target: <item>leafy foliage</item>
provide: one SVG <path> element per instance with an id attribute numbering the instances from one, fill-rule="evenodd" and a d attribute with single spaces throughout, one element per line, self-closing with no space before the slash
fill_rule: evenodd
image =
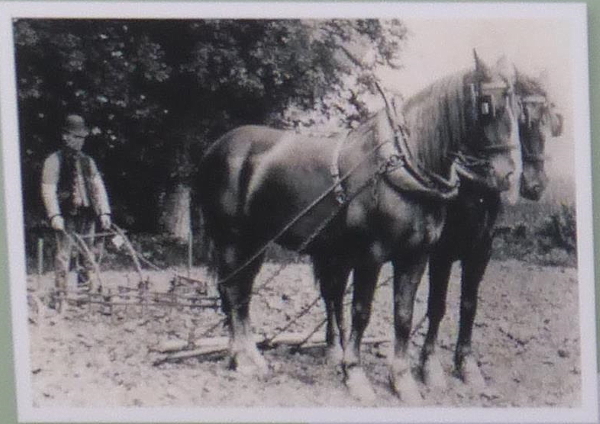
<path id="1" fill-rule="evenodd" d="M 118 220 L 129 227 L 151 230 L 156 223 L 159 194 L 176 182 L 186 181 L 193 175 L 198 158 L 208 144 L 225 131 L 237 125 L 249 123 L 294 127 L 315 124 L 316 117 L 342 121 L 346 127 L 370 113 L 361 96 L 373 89 L 374 70 L 382 66 L 396 68 L 400 65 L 400 54 L 407 30 L 398 20 L 100 20 L 43 20 L 25 19 L 14 23 L 25 205 L 27 211 L 40 212 L 38 185 L 42 159 L 58 146 L 60 125 L 66 113 L 76 111 L 84 115 L 93 129 L 86 148 L 97 160 L 104 173 Z M 310 118 L 289 111 L 318 112 Z"/>
<path id="2" fill-rule="evenodd" d="M 574 182 L 569 179 L 555 177 L 551 181 L 547 191 L 539 202 L 523 200 L 514 205 L 504 205 L 504 210 L 499 221 L 494 244 L 493 256 L 497 259 L 517 258 L 542 265 L 561 266 L 569 266 L 573 267 L 577 265 L 577 244 L 576 211 L 573 187 Z"/>
<path id="3" fill-rule="evenodd" d="M 544 225 L 539 229 L 538 233 L 542 240 L 547 240 L 547 245 L 560 247 L 569 253 L 575 254 L 577 249 L 577 243 L 576 212 L 575 205 L 562 203 L 557 211 L 551 214 L 548 218 L 544 220 Z"/>

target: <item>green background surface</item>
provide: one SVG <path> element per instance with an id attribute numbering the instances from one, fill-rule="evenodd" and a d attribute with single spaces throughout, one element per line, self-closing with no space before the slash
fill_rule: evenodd
<path id="1" fill-rule="evenodd" d="M 6 208 L 3 189 L 0 189 L 0 222 L 2 226 L 0 230 L 0 280 L 6 284 L 0 284 L 0 424 L 6 424 L 17 423 L 16 402 L 16 396 L 14 387 L 13 353 L 11 339 L 12 333 L 10 319 L 10 309 L 8 277 L 8 261 L 7 254 L 10 248 L 6 238 Z M 590 93 L 592 129 L 591 127 L 592 153 L 591 159 L 593 164 L 600 163 L 600 141 L 597 140 L 600 135 L 600 119 L 596 118 L 600 110 L 600 1 L 596 0 L 576 1 L 563 0 L 559 1 L 546 0 L 545 3 L 586 3 L 588 10 Z M 593 166 L 594 197 L 593 201 L 594 219 L 600 208 L 600 166 Z M 594 235 L 596 240 L 600 239 L 600 221 L 594 220 Z M 596 297 L 600 299 L 600 283 L 596 277 Z M 600 254 L 596 246 L 595 251 L 595 262 L 597 265 Z M 2 161 L 0 161 L 0 179 L 3 175 Z M 484 0 L 478 0 L 471 3 L 484 3 Z M 597 327 L 600 328 L 600 321 L 597 315 Z M 519 1 L 502 1 L 509 3 L 519 3 Z M 520 1 L 524 3 L 535 3 L 532 1 Z M 93 421 L 93 416 L 88 417 Z"/>

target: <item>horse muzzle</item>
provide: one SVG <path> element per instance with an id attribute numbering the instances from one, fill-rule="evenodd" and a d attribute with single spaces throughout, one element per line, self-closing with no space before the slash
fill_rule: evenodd
<path id="1" fill-rule="evenodd" d="M 515 185 L 516 159 L 515 154 L 513 150 L 499 152 L 491 157 L 490 158 L 488 171 L 492 180 L 491 188 L 492 188 L 498 191 L 506 191 L 511 189 Z"/>
<path id="2" fill-rule="evenodd" d="M 513 173 L 512 171 L 501 177 L 497 177 L 496 180 L 497 183 L 496 187 L 498 191 L 507 191 L 513 186 L 514 182 L 514 171 Z"/>
<path id="3" fill-rule="evenodd" d="M 532 182 L 523 176 L 521 176 L 519 187 L 519 192 L 520 196 L 526 199 L 534 201 L 538 201 L 542 196 L 545 190 L 546 186 L 546 179 L 538 179 Z"/>

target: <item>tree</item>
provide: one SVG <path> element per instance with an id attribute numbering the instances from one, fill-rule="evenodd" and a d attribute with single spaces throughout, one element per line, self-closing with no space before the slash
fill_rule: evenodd
<path id="1" fill-rule="evenodd" d="M 363 97 L 373 90 L 374 71 L 379 67 L 398 68 L 402 44 L 407 36 L 405 26 L 397 20 L 41 20 L 27 19 L 15 22 L 20 121 L 24 173 L 31 177 L 23 184 L 26 210 L 40 210 L 36 183 L 42 158 L 56 146 L 60 119 L 67 111 L 78 110 L 85 114 L 93 128 L 88 147 L 106 174 L 117 221 L 139 231 L 153 231 L 161 220 L 167 231 L 181 237 L 189 219 L 190 183 L 200 156 L 206 147 L 225 131 L 239 125 L 249 123 L 301 128 L 325 120 L 341 121 L 347 128 L 370 113 Z"/>

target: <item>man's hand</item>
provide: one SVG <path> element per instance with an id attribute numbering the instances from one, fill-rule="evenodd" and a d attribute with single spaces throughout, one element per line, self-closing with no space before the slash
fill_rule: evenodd
<path id="1" fill-rule="evenodd" d="M 50 223 L 51 226 L 54 230 L 59 231 L 64 231 L 65 229 L 64 220 L 62 216 L 60 215 L 56 215 L 51 218 Z"/>
<path id="2" fill-rule="evenodd" d="M 111 219 L 110 215 L 106 214 L 104 214 L 100 216 L 100 220 L 101 228 L 104 230 L 109 230 L 111 227 Z"/>

